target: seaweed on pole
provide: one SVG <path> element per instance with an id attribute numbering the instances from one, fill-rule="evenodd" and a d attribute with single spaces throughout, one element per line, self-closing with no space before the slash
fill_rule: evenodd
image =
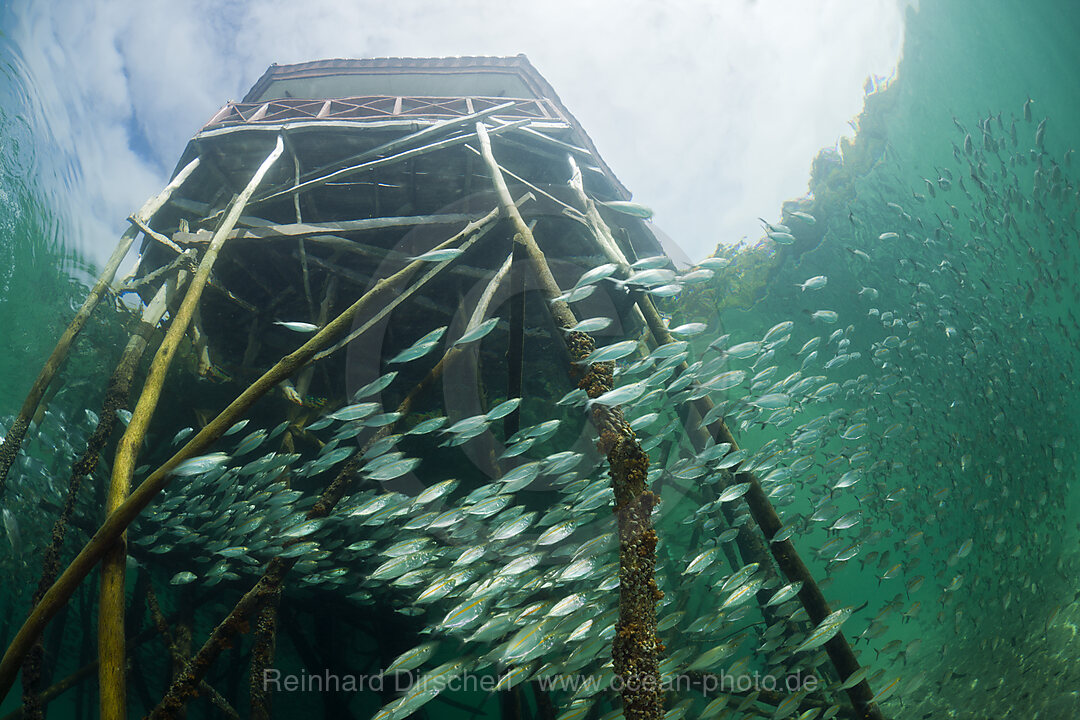
<path id="1" fill-rule="evenodd" d="M 0 496 L 3 495 L 8 473 L 15 460 L 31 421 L 54 376 L 66 359 L 72 344 L 109 287 L 118 268 L 140 231 L 140 226 L 133 221 L 131 227 L 125 231 L 94 285 L 42 368 L 23 403 L 17 416 L 0 445 Z M 197 157 L 185 166 L 161 192 L 146 202 L 135 215 L 143 224 L 148 223 L 200 164 Z"/>
<path id="2" fill-rule="evenodd" d="M 663 649 L 656 632 L 656 603 L 662 596 L 655 582 L 656 536 L 650 514 L 658 499 L 645 485 L 649 459 L 619 409 L 595 404 L 590 415 L 600 437 L 600 448 L 608 457 L 618 519 L 620 596 L 618 621 L 612 651 L 616 676 L 620 678 L 624 716 L 629 720 L 658 720 L 664 713 L 659 671 L 659 659 Z M 483 155 L 504 212 L 511 221 L 515 232 L 514 242 L 521 244 L 548 301 L 548 306 L 557 325 L 567 331 L 578 321 L 567 303 L 558 299 L 562 293 L 539 246 L 513 202 L 492 150 L 490 139 L 483 123 L 478 121 L 476 127 Z M 579 383 L 592 399 L 613 389 L 612 363 L 592 363 Z M 567 338 L 572 362 L 581 362 L 595 347 L 592 337 L 580 332 L 569 332 Z"/>
<path id="3" fill-rule="evenodd" d="M 99 664 L 97 658 L 87 662 L 63 678 L 53 683 L 35 696 L 35 701 L 43 708 L 62 694 L 73 688 L 85 689 L 86 685 L 82 681 L 93 676 L 96 672 Z M 128 652 L 127 667 L 131 666 L 130 652 L 140 646 L 154 636 L 158 631 L 156 627 L 152 626 L 143 629 L 128 641 Z M 0 720 L 23 720 L 28 717 L 24 704 L 6 715 L 0 716 Z"/>
<path id="4" fill-rule="evenodd" d="M 271 718 L 271 698 L 264 682 L 265 670 L 272 667 L 276 644 L 276 636 L 278 621 L 278 609 L 283 589 L 279 587 L 276 591 L 270 594 L 263 606 L 259 609 L 255 627 L 254 642 L 249 678 L 249 694 L 250 704 L 249 717 L 254 718 Z"/>

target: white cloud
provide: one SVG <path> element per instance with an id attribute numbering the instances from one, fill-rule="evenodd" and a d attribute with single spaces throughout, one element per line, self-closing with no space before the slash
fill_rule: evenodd
<path id="1" fill-rule="evenodd" d="M 89 242 L 98 257 L 107 253 L 124 218 L 164 184 L 187 139 L 228 99 L 238 99 L 272 62 L 287 63 L 329 57 L 473 55 L 526 53 L 583 124 L 610 165 L 640 201 L 655 207 L 658 224 L 694 258 L 710 253 L 715 244 L 757 235 L 756 216 L 777 217 L 781 201 L 805 193 L 810 162 L 820 148 L 832 146 L 861 108 L 863 80 L 871 73 L 889 74 L 895 66 L 902 40 L 902 0 L 748 0 L 703 1 L 613 0 L 491 3 L 486 0 L 400 3 L 273 0 L 227 3 L 199 0 L 191 3 L 55 0 L 45 3 L 22 1 L 13 33 L 42 104 L 42 115 L 62 148 L 78 158 L 80 215 L 99 219 Z M 133 140 L 128 128 L 137 127 L 147 146 Z"/>

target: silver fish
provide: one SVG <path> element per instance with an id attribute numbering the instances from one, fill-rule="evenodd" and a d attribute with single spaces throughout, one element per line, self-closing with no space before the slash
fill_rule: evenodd
<path id="1" fill-rule="evenodd" d="M 410 261 L 435 262 L 443 262 L 455 259 L 463 253 L 463 250 L 456 248 L 447 248 L 443 249 L 438 249 L 429 251 L 417 256 L 411 257 Z"/>
<path id="2" fill-rule="evenodd" d="M 275 321 L 274 324 L 281 326 L 298 333 L 311 333 L 316 332 L 319 328 L 319 326 L 307 322 L 289 321 Z"/>
<path id="3" fill-rule="evenodd" d="M 461 346 L 481 339 L 490 333 L 495 328 L 499 321 L 499 318 L 493 317 L 478 324 L 477 326 L 465 333 L 453 343 L 453 346 Z"/>
<path id="4" fill-rule="evenodd" d="M 607 317 L 595 317 L 583 319 L 570 328 L 566 332 L 577 332 L 590 333 L 604 330 L 612 324 L 613 320 Z"/>
<path id="5" fill-rule="evenodd" d="M 230 459 L 226 453 L 220 452 L 216 452 L 186 460 L 173 469 L 171 474 L 183 477 L 201 474 L 222 466 Z"/>
<path id="6" fill-rule="evenodd" d="M 607 263 L 594 268 L 587 271 L 581 275 L 574 287 L 579 287 L 592 284 L 610 276 L 619 268 L 615 263 Z"/>

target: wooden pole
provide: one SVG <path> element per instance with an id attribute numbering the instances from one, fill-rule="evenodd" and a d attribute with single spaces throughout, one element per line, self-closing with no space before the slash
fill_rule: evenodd
<path id="1" fill-rule="evenodd" d="M 259 610 L 255 626 L 254 641 L 249 679 L 249 696 L 250 702 L 249 717 L 255 720 L 268 720 L 272 717 L 271 713 L 272 699 L 264 681 L 266 670 L 272 667 L 276 644 L 276 636 L 278 620 L 278 606 L 280 602 L 283 588 L 279 587 L 274 592 L 270 593 L 264 605 Z"/>
<path id="2" fill-rule="evenodd" d="M 163 282 L 157 293 L 144 310 L 139 326 L 129 341 L 114 372 L 108 381 L 97 426 L 88 441 L 86 449 L 73 466 L 63 509 L 54 523 L 50 543 L 44 553 L 42 573 L 30 607 L 36 606 L 54 581 L 60 569 L 59 561 L 68 523 L 74 512 L 77 495 L 83 480 L 92 474 L 100 456 L 118 420 L 117 411 L 128 406 L 129 394 L 134 375 L 152 334 L 165 311 L 167 286 Z M 40 717 L 42 711 L 36 706 L 44 649 L 39 639 L 21 667 L 24 704 L 28 717 Z"/>
<path id="3" fill-rule="evenodd" d="M 98 661 L 95 659 L 85 663 L 66 677 L 54 683 L 40 693 L 37 699 L 38 704 L 43 708 L 60 695 L 74 687 L 81 689 L 86 686 L 79 684 L 83 679 L 93 676 L 98 666 Z M 157 630 L 153 627 L 142 629 L 130 642 L 129 651 L 140 645 L 154 635 Z M 0 720 L 19 720 L 27 717 L 24 705 L 1 717 Z M 80 711 L 78 698 L 75 699 L 76 713 Z M 90 600 L 89 593 L 85 599 Z"/>
<path id="4" fill-rule="evenodd" d="M 628 720 L 659 720 L 663 715 L 663 697 L 660 684 L 659 661 L 663 648 L 656 634 L 656 603 L 662 596 L 655 583 L 655 549 L 657 541 L 650 514 L 658 499 L 648 488 L 646 482 L 649 459 L 619 409 L 595 404 L 590 416 L 600 435 L 600 447 L 608 457 L 619 530 L 620 556 L 619 617 L 612 649 L 615 675 L 620 678 L 624 717 Z M 576 319 L 567 302 L 557 299 L 562 293 L 532 233 L 511 201 L 507 186 L 492 151 L 490 139 L 483 123 L 476 123 L 482 152 L 502 207 L 516 231 L 515 241 L 520 243 L 545 294 L 554 320 L 565 331 L 576 325 Z M 613 363 L 593 363 L 579 383 L 593 399 L 613 388 Z M 574 362 L 582 361 L 594 347 L 592 339 L 585 333 L 569 332 L 566 339 Z"/>
<path id="5" fill-rule="evenodd" d="M 525 280 L 524 269 L 524 249 L 521 243 L 514 241 L 510 262 L 510 329 L 507 353 L 507 366 L 508 372 L 507 399 L 520 398 L 522 394 L 524 353 Z M 504 430 L 506 437 L 510 437 L 520 429 L 520 407 L 515 409 L 504 419 Z"/>
<path id="6" fill-rule="evenodd" d="M 174 316 L 149 369 L 146 381 L 127 428 L 118 445 L 106 501 L 106 513 L 114 512 L 127 497 L 139 450 L 157 405 L 167 372 L 191 321 L 212 268 L 227 237 L 235 225 L 245 205 L 283 151 L 283 143 L 280 135 L 273 149 L 256 172 L 242 193 L 233 201 L 222 225 L 218 228 L 191 281 L 180 307 Z M 125 613 L 126 537 L 122 534 L 107 552 L 102 563 L 98 628 L 100 716 L 103 720 L 126 720 L 125 645 L 124 617 Z"/>
<path id="7" fill-rule="evenodd" d="M 24 657 L 47 623 L 68 600 L 80 584 L 130 524 L 169 482 L 172 470 L 182 462 L 205 451 L 264 395 L 309 362 L 317 352 L 345 333 L 360 312 L 372 306 L 380 307 L 391 300 L 401 282 L 410 276 L 426 263 L 418 259 L 391 276 L 377 282 L 369 291 L 296 350 L 283 358 L 245 390 L 168 460 L 154 471 L 112 512 L 46 593 L 15 635 L 0 662 L 0 702 L 9 691 Z M 442 249 L 471 235 L 481 229 L 481 222 L 472 223 L 435 249 Z"/>
<path id="8" fill-rule="evenodd" d="M 139 227 L 133 223 L 122 236 L 116 248 L 106 263 L 101 274 L 39 373 L 5 438 L 0 444 L 0 498 L 4 494 L 7 475 L 17 455 L 32 418 L 53 377 L 65 360 L 76 337 L 81 331 L 112 281 L 119 266 L 139 232 Z M 157 195 L 149 200 L 134 216 L 145 223 L 149 222 L 176 190 L 186 181 L 200 164 L 197 157 L 183 168 L 169 184 Z"/>

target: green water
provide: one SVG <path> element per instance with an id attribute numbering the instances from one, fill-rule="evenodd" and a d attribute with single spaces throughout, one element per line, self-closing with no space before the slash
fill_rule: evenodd
<path id="1" fill-rule="evenodd" d="M 787 223 L 797 242 L 749 249 L 707 283 L 685 287 L 677 298 L 657 300 L 672 323 L 705 322 L 709 330 L 692 338 L 688 362 L 721 363 L 713 372 L 745 370 L 743 382 L 721 397 L 731 403 L 726 420 L 752 459 L 832 608 L 858 608 L 842 627 L 867 669 L 872 691 L 894 687 L 882 706 L 892 718 L 1073 718 L 1080 714 L 1079 654 L 1076 452 L 1080 413 L 1075 379 L 1080 297 L 1078 160 L 1067 153 L 1079 145 L 1078 104 L 1080 14 L 1065 2 L 924 1 L 908 18 L 903 62 L 889 87 L 869 97 L 858 136 L 841 163 L 826 154 L 815 165 L 812 200 L 785 209 L 812 212 L 815 222 L 778 212 L 765 220 Z M 78 218 L 67 217 L 66 181 L 30 108 L 35 90 L 20 73 L 16 48 L 9 47 L 0 112 L 0 247 L 8 261 L 0 271 L 0 418 L 12 416 L 93 276 L 77 244 Z M 431 578 L 416 586 L 364 581 L 387 560 L 379 552 L 422 533 L 395 525 L 358 527 L 336 519 L 315 535 L 327 551 L 304 562 L 286 608 L 277 669 L 376 673 L 400 653 L 435 638 L 442 644 L 421 670 L 460 659 L 478 666 L 492 653 L 505 657 L 511 632 L 476 641 L 437 627 L 460 601 L 415 602 Z M 647 397 L 626 409 L 631 420 L 656 411 L 660 419 L 640 429 L 663 500 L 657 515 L 662 618 L 685 613 L 660 635 L 678 672 L 737 632 L 742 642 L 708 668 L 741 667 L 777 673 L 811 670 L 836 687 L 827 661 L 781 648 L 759 649 L 770 637 L 752 604 L 720 611 L 728 593 L 715 588 L 734 570 L 722 555 L 700 574 L 684 570 L 724 530 L 712 487 L 667 400 Z M 76 349 L 50 410 L 0 504 L 17 513 L 23 545 L 18 554 L 0 537 L 0 569 L 13 581 L 2 589 L 0 643 L 6 644 L 25 612 L 66 470 L 89 430 L 84 408 L 95 410 L 124 329 L 116 314 L 100 309 Z M 239 492 L 225 487 L 257 454 L 171 487 L 158 514 L 139 523 L 132 535 L 155 538 L 139 554 L 167 608 L 191 615 L 197 644 L 256 576 L 240 562 L 225 566 L 237 577 L 203 585 L 217 565 L 214 532 L 190 519 L 199 507 L 251 501 L 276 486 L 258 467 Z M 575 649 L 596 645 L 574 672 L 603 676 L 609 637 L 596 632 L 614 618 L 613 549 L 607 547 L 585 577 L 558 582 L 555 598 L 581 592 L 589 604 L 568 617 L 597 622 L 583 643 L 563 631 L 529 663 L 570 663 Z M 370 716 L 396 695 L 371 689 L 355 693 L 282 693 L 275 701 L 276 715 Z M 63 636 L 52 639 L 58 678 L 89 658 L 94 588 L 77 596 Z M 437 466 L 425 483 L 459 475 L 467 480 L 439 509 L 461 507 L 470 485 L 468 461 L 415 437 L 403 445 L 410 455 Z M 483 691 L 444 694 L 420 709 L 428 715 L 511 717 L 509 709 Z M 209 678 L 245 714 L 246 638 Z M 167 671 L 158 646 L 138 654 L 146 673 L 131 691 L 133 709 L 159 698 Z M 550 482 L 545 493 L 518 493 L 522 512 L 583 505 L 574 482 Z M 728 332 L 719 350 L 761 339 L 771 327 L 790 320 L 789 339 L 745 359 L 723 358 L 710 344 Z M 607 717 L 619 708 L 613 692 L 592 695 L 593 705 L 573 705 L 570 692 L 554 691 L 557 710 Z M 576 419 L 527 454 L 537 461 L 570 448 L 582 422 Z M 610 532 L 608 514 L 591 506 L 574 540 L 582 543 Z M 690 692 L 669 694 L 665 708 L 696 718 L 711 699 Z M 490 543 L 505 554 L 477 565 L 488 574 L 534 548 L 540 528 L 531 528 L 529 548 Z M 50 708 L 76 717 L 97 701 L 86 687 Z M 580 476 L 602 487 L 605 471 L 585 440 Z M 262 416 L 220 448 L 235 455 L 254 428 L 273 429 L 278 418 Z M 245 547 L 271 542 L 285 527 L 268 523 L 242 536 Z M 517 587 L 490 604 L 518 612 L 534 599 Z M 465 535 L 446 541 L 455 552 L 429 561 L 440 568 L 480 540 Z M 572 416 L 530 403 L 529 423 Z M 319 474 L 311 453 L 295 461 L 298 478 Z M 140 461 L 162 460 L 175 425 Z M 656 367 L 635 369 L 629 358 L 623 384 L 643 380 Z M 776 411 L 751 404 L 776 393 L 790 397 Z M 810 465 L 787 479 L 767 479 L 805 458 Z M 169 590 L 178 573 L 189 570 L 201 581 Z M 571 562 L 557 543 L 544 568 Z M 801 290 L 796 286 L 817 275 L 828 279 L 821 290 Z M 732 703 L 715 717 L 754 717 Z M 369 537 L 374 547 L 347 553 L 342 546 Z M 353 511 L 373 497 L 357 495 L 343 504 Z M 813 375 L 822 379 L 796 393 L 796 383 Z M 168 549 L 188 539 L 188 557 Z M 215 716 L 202 701 L 191 716 Z M 857 512 L 852 527 L 828 528 Z M 545 717 L 530 695 L 526 712 Z M 851 487 L 832 488 L 851 471 Z M 570 386 L 549 389 L 554 401 Z M 101 502 L 87 489 L 86 507 Z M 15 691 L 0 706 L 15 708 Z M 72 531 L 81 544 L 88 527 Z"/>

